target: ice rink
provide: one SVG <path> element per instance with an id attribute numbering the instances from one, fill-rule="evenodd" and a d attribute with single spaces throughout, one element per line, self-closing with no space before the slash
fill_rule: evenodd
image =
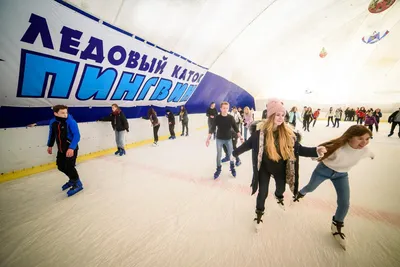
<path id="1" fill-rule="evenodd" d="M 400 157 L 400 140 L 396 134 L 388 138 L 389 125 L 381 122 L 381 128 L 369 145 L 376 155 L 375 160 L 365 159 L 350 171 L 351 197 L 350 214 L 346 217 L 344 232 L 348 239 L 347 251 L 342 250 L 332 236 L 330 230 L 331 219 L 336 207 L 336 196 L 334 188 L 328 180 L 301 202 L 291 205 L 291 195 L 288 187 L 285 195 L 286 211 L 281 210 L 272 197 L 275 186 L 272 179 L 264 219 L 264 226 L 261 232 L 255 233 L 253 222 L 256 195 L 250 196 L 250 183 L 252 174 L 250 150 L 241 157 L 243 164 L 237 168 L 237 178 L 231 178 L 228 164 L 224 163 L 221 177 L 214 182 L 213 175 L 215 168 L 215 142 L 205 148 L 206 130 L 192 131 L 191 136 L 160 142 L 159 147 L 144 146 L 127 151 L 127 155 L 123 157 L 111 155 L 78 164 L 78 168 L 85 190 L 68 199 L 60 187 L 66 182 L 66 177 L 56 170 L 0 184 L 0 265 L 6 267 L 39 266 L 43 267 L 88 266 L 211 267 L 320 266 L 379 267 L 400 266 Z M 316 127 L 303 134 L 303 145 L 314 146 L 339 135 L 351 124 L 342 122 L 340 129 L 325 128 L 326 122 L 318 121 Z M 300 185 L 305 185 L 317 163 L 307 158 L 300 158 Z"/>

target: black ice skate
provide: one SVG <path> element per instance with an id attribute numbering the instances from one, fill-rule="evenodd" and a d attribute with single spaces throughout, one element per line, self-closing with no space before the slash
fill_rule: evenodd
<path id="1" fill-rule="evenodd" d="M 299 202 L 300 199 L 304 197 L 304 195 L 302 195 L 299 191 L 297 194 L 296 193 L 294 197 L 293 195 L 293 202 Z"/>
<path id="2" fill-rule="evenodd" d="M 275 197 L 277 201 L 277 203 L 281 209 L 282 208 L 284 211 L 285 209 L 284 200 L 283 196 L 282 198 L 278 198 L 276 195 Z"/>
<path id="3" fill-rule="evenodd" d="M 262 217 L 264 214 L 264 212 L 259 210 L 257 210 L 255 211 L 256 215 L 256 218 L 255 216 L 254 221 L 256 232 L 257 232 L 262 229 L 262 224 L 263 222 Z"/>
<path id="4" fill-rule="evenodd" d="M 345 223 L 341 222 L 336 221 L 333 217 L 332 221 L 331 230 L 334 237 L 338 242 L 343 249 L 346 250 L 346 246 L 347 242 L 346 241 L 346 237 L 344 233 L 342 231 L 343 226 L 344 228 L 344 224 Z"/>

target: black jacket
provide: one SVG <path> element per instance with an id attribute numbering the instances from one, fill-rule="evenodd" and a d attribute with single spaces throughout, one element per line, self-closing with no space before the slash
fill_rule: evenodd
<path id="1" fill-rule="evenodd" d="M 112 113 L 108 116 L 101 118 L 100 121 L 110 121 L 112 126 L 113 130 L 119 131 L 123 131 L 125 130 L 129 131 L 129 125 L 127 120 L 123 112 L 122 111 L 116 114 Z"/>
<path id="2" fill-rule="evenodd" d="M 168 121 L 168 123 L 171 123 L 171 125 L 175 125 L 175 117 L 173 113 L 171 112 L 170 111 L 167 115 Z"/>
<path id="3" fill-rule="evenodd" d="M 394 120 L 397 115 L 400 111 L 400 110 L 398 110 L 396 111 L 389 116 L 388 121 L 390 123 L 394 122 Z"/>
<path id="4" fill-rule="evenodd" d="M 256 130 L 251 136 L 248 140 L 235 150 L 233 152 L 233 156 L 236 157 L 249 150 L 253 150 L 252 151 L 253 176 L 251 185 L 252 189 L 252 195 L 256 193 L 258 189 L 259 181 L 259 167 L 261 164 L 262 157 L 258 161 L 259 157 L 258 157 L 260 150 L 260 130 Z M 300 141 L 296 139 L 294 147 L 294 153 L 296 159 L 294 163 L 294 188 L 293 192 L 295 195 L 298 191 L 299 175 L 299 156 L 309 157 L 313 157 L 317 158 L 318 156 L 316 151 L 316 147 L 304 147 L 298 142 Z M 264 154 L 264 146 L 261 149 Z M 286 164 L 290 163 L 287 159 Z M 256 127 L 253 123 L 252 127 Z M 289 174 L 285 173 L 285 177 Z M 300 137 L 297 133 L 296 136 Z"/>
<path id="5" fill-rule="evenodd" d="M 218 112 L 216 108 L 213 109 L 209 108 L 208 109 L 206 115 L 207 116 L 209 120 L 215 120 L 215 119 L 218 114 Z M 211 116 L 214 116 L 214 118 L 209 117 Z"/>

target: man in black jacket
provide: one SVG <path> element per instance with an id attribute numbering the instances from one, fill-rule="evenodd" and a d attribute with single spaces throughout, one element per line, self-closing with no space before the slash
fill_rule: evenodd
<path id="1" fill-rule="evenodd" d="M 388 121 L 388 122 L 392 124 L 391 128 L 390 133 L 388 136 L 388 137 L 392 136 L 397 125 L 399 125 L 399 130 L 398 135 L 400 139 L 400 107 L 399 110 L 396 111 L 389 116 Z"/>

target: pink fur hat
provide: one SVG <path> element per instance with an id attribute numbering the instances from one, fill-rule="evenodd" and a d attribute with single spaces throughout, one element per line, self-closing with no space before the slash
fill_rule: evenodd
<path id="1" fill-rule="evenodd" d="M 286 113 L 286 110 L 284 106 L 282 101 L 278 99 L 274 98 L 270 99 L 269 98 L 267 105 L 267 117 L 269 117 L 278 112 L 281 112 Z"/>

